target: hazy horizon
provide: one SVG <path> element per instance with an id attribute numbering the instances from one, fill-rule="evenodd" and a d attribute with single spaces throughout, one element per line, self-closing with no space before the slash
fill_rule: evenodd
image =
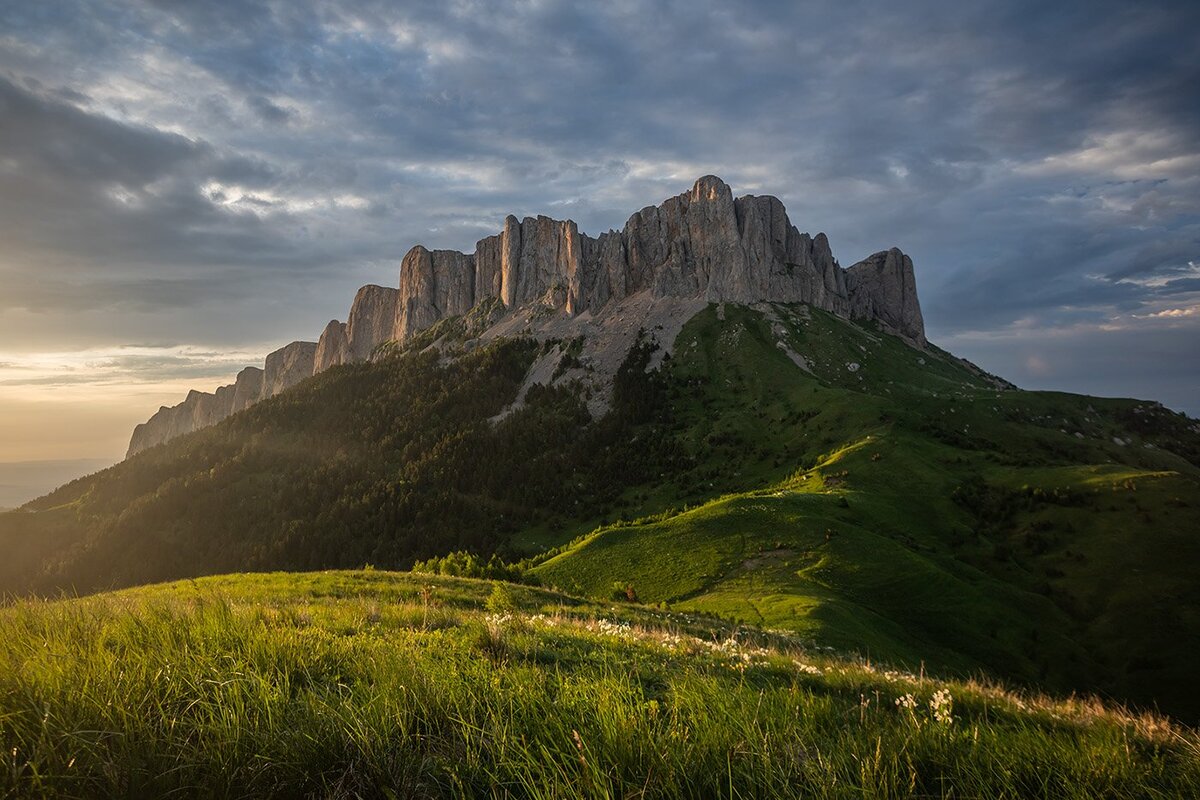
<path id="1" fill-rule="evenodd" d="M 111 466 L 117 459 L 55 459 L 50 460 L 15 462 L 0 462 L 0 509 L 16 508 L 27 502 L 43 495 L 69 481 Z"/>
<path id="2" fill-rule="evenodd" d="M 588 234 L 620 226 L 635 210 L 681 192 L 703 173 L 719 174 L 737 193 L 776 194 L 802 231 L 826 232 L 843 266 L 893 245 L 912 255 L 930 340 L 1025 388 L 1139 397 L 1200 417 L 1200 56 L 1188 36 L 1200 22 L 1200 10 L 1187 3 L 981 3 L 968 8 L 930 1 L 864 12 L 847 4 L 709 3 L 594 5 L 542 2 L 480 8 L 467 2 L 398 8 L 376 2 L 177 4 L 108 1 L 0 5 L 0 363 L 0 463 L 122 457 L 134 426 L 195 388 L 209 392 L 284 343 L 316 339 L 328 319 L 344 319 L 356 288 L 369 282 L 396 286 L 400 258 L 413 243 L 470 251 L 510 213 L 575 219 Z"/>

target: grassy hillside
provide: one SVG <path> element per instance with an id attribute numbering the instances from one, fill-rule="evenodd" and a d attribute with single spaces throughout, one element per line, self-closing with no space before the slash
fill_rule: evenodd
<path id="1" fill-rule="evenodd" d="M 0 610 L 0 797 L 472 797 L 585 798 L 1182 797 L 1200 793 L 1200 739 L 1159 717 L 1126 713 L 1096 702 L 1032 696 L 973 681 L 944 682 L 806 648 L 798 639 L 625 604 L 599 604 L 528 587 L 370 571 L 208 578 L 59 602 L 21 602 Z"/>
<path id="2" fill-rule="evenodd" d="M 535 565 L 532 573 L 546 583 L 595 597 L 631 591 L 639 600 L 785 630 L 890 660 L 969 672 L 976 669 L 1058 689 L 1088 688 L 1170 710 L 1192 720 L 1200 718 L 1200 703 L 1190 680 L 1192 652 L 1200 630 L 1200 587 L 1190 576 L 1200 557 L 1200 470 L 1173 449 L 1194 458 L 1196 437 L 1189 421 L 1149 404 L 1044 393 L 997 391 L 990 380 L 942 353 L 922 353 L 819 312 L 763 315 L 730 308 L 721 322 L 715 309 L 693 321 L 680 336 L 672 366 L 674 424 L 697 466 L 666 490 L 698 501 L 683 512 L 601 528 Z M 740 482 L 755 487 L 701 502 L 706 488 L 734 488 Z M 786 351 L 806 354 L 811 372 L 795 369 Z M 771 468 L 783 464 L 801 467 L 776 480 Z"/>
<path id="3" fill-rule="evenodd" d="M 649 348 L 637 347 L 617 376 L 612 414 L 590 421 L 579 387 L 530 390 L 522 410 L 492 422 L 517 396 L 527 368 L 548 346 L 517 339 L 466 350 L 453 360 L 410 349 L 377 362 L 334 369 L 207 430 L 180 438 L 0 517 L 0 590 L 26 592 L 85 591 L 236 570 L 377 566 L 397 569 L 455 550 L 523 559 L 529 579 L 601 600 L 619 596 L 769 628 L 877 659 L 961 675 L 983 672 L 1029 685 L 1098 692 L 1200 721 L 1189 668 L 1200 629 L 1200 586 L 1192 579 L 1200 548 L 1200 426 L 1153 403 L 1018 391 L 934 347 L 920 353 L 893 337 L 803 306 L 739 307 L 711 307 L 687 324 L 662 372 L 646 373 Z"/>
<path id="4" fill-rule="evenodd" d="M 662 437 L 636 439 L 628 409 L 649 379 L 635 362 L 619 376 L 614 413 L 592 425 L 578 390 L 534 387 L 520 410 L 495 423 L 492 419 L 511 404 L 542 345 L 530 340 L 508 340 L 443 361 L 436 352 L 407 352 L 381 362 L 338 367 L 216 425 L 151 449 L 98 474 L 75 481 L 17 511 L 0 514 L 0 543 L 11 556 L 0 563 L 0 592 L 90 591 L 189 576 L 240 570 L 410 565 L 414 560 L 460 548 L 489 553 L 505 547 L 514 533 L 532 528 L 562 529 L 567 521 L 600 519 L 629 485 L 649 481 L 663 461 Z"/>

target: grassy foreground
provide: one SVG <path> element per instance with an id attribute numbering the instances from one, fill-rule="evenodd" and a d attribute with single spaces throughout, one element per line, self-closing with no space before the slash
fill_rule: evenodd
<path id="1" fill-rule="evenodd" d="M 206 578 L 67 601 L 21 602 L 0 610 L 0 797 L 775 797 L 1180 797 L 1200 795 L 1200 738 L 1159 717 L 1130 714 L 1092 702 L 1021 695 L 977 681 L 942 682 L 806 649 L 797 638 L 625 605 L 599 605 L 532 588 L 458 579 L 367 571 Z"/>

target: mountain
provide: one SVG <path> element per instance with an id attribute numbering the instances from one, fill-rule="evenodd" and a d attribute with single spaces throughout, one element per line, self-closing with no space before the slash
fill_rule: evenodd
<path id="1" fill-rule="evenodd" d="M 796 233 L 774 200 L 733 198 L 715 179 L 701 179 L 692 191 L 635 215 L 621 232 L 586 241 L 569 223 L 510 223 L 468 257 L 410 251 L 398 290 L 364 287 L 346 324 L 331 323 L 321 341 L 269 359 L 262 376 L 271 393 L 217 422 L 136 452 L 123 462 L 0 516 L 0 592 L 83 592 L 226 572 L 375 567 L 523 579 L 603 601 L 614 597 L 751 624 L 884 663 L 954 675 L 984 673 L 1038 688 L 1099 693 L 1194 721 L 1200 716 L 1191 673 L 1192 644 L 1200 634 L 1200 588 L 1192 575 L 1200 557 L 1200 423 L 1151 402 L 1022 391 L 925 341 L 910 259 L 888 250 L 842 271 L 823 238 Z M 300 379 L 309 352 L 324 368 Z"/>
<path id="2" fill-rule="evenodd" d="M 823 233 L 812 238 L 793 227 L 780 200 L 770 196 L 733 198 L 730 187 L 714 175 L 699 178 L 690 191 L 634 214 L 620 232 L 610 231 L 595 238 L 580 233 L 575 222 L 507 216 L 502 233 L 480 240 L 472 254 L 414 246 L 401 261 L 398 289 L 368 284 L 357 292 L 346 323 L 331 320 L 317 342 L 294 342 L 268 355 L 263 369 L 246 367 L 233 384 L 209 393 L 194 391 L 179 405 L 163 408 L 133 432 L 128 455 L 214 423 L 332 366 L 369 359 L 385 342 L 403 343 L 440 322 L 489 305 L 495 313 L 482 337 L 523 323 L 532 311 L 544 323 L 548 315 L 595 321 L 636 316 L 646 323 L 669 300 L 691 299 L 700 302 L 801 302 L 850 318 L 875 321 L 919 347 L 926 342 L 911 260 L 897 249 L 877 253 L 845 270 L 839 266 Z"/>

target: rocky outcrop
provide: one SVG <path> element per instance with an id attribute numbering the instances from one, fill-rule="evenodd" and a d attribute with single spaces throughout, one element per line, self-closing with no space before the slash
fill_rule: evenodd
<path id="1" fill-rule="evenodd" d="M 446 318 L 462 315 L 483 303 L 500 304 L 510 317 L 536 306 L 569 319 L 584 313 L 596 318 L 632 298 L 741 303 L 773 302 L 806 303 L 844 317 L 873 321 L 922 348 L 926 342 L 911 260 L 897 249 L 877 253 L 847 269 L 840 268 L 823 233 L 812 236 L 795 228 L 778 197 L 746 195 L 735 199 L 729 186 L 713 175 L 699 178 L 690 190 L 633 214 L 622 228 L 591 237 L 580 233 L 575 222 L 544 217 L 506 217 L 501 232 L 477 242 L 474 254 L 414 246 L 401 260 L 398 289 L 369 284 L 358 291 L 346 322 L 330 321 L 317 343 L 295 342 L 267 357 L 265 370 L 244 369 L 235 383 L 212 394 L 193 391 L 181 405 L 162 409 L 134 431 L 129 454 L 222 419 L 323 370 L 372 357 L 382 343 L 406 340 Z"/>
<path id="2" fill-rule="evenodd" d="M 404 339 L 444 318 L 464 314 L 475 305 L 476 259 L 457 251 L 443 250 L 430 251 L 419 245 L 410 250 L 401 262 L 399 292 L 395 316 L 383 340 Z"/>
<path id="3" fill-rule="evenodd" d="M 247 367 L 239 372 L 233 385 L 234 389 L 231 412 L 236 413 L 259 401 L 263 395 L 263 383 L 264 373 L 262 369 L 255 367 Z"/>
<path id="4" fill-rule="evenodd" d="M 377 346 L 394 338 L 394 334 L 397 306 L 400 293 L 397 289 L 375 285 L 367 285 L 359 289 L 354 299 L 346 325 L 348 359 L 352 361 L 364 360 L 370 357 Z"/>
<path id="5" fill-rule="evenodd" d="M 413 248 L 401 264 L 399 312 L 394 337 L 401 340 L 445 317 L 457 315 L 483 301 L 497 296 L 508 309 L 538 304 L 560 309 L 569 316 L 586 311 L 598 312 L 610 303 L 647 290 L 657 297 L 700 297 L 713 301 L 752 303 L 761 301 L 806 302 L 841 315 L 849 315 L 845 271 L 836 263 L 824 233 L 812 238 L 792 225 L 780 200 L 770 196 L 733 198 L 730 188 L 714 175 L 700 178 L 690 191 L 635 213 L 622 229 L 593 238 L 580 233 L 574 222 L 540 217 L 506 217 L 501 233 L 478 241 L 474 254 Z"/>
<path id="6" fill-rule="evenodd" d="M 349 346 L 347 334 L 347 324 L 332 319 L 328 324 L 319 339 L 314 359 L 314 373 L 321 372 L 333 367 L 350 361 L 349 354 Z"/>
<path id="7" fill-rule="evenodd" d="M 314 374 L 314 368 L 317 343 L 297 341 L 271 353 L 266 357 L 263 379 L 263 399 L 274 396 Z"/>
<path id="8" fill-rule="evenodd" d="M 912 260 L 895 247 L 872 255 L 846 269 L 846 280 L 851 318 L 876 321 L 885 328 L 922 347 L 926 344 L 923 321 L 916 289 Z"/>
<path id="9" fill-rule="evenodd" d="M 146 422 L 135 427 L 126 457 L 181 435 L 216 424 L 227 417 L 286 389 L 313 374 L 317 344 L 308 342 L 295 342 L 270 354 L 266 360 L 266 370 L 248 366 L 239 373 L 234 383 L 217 389 L 213 394 L 192 390 L 181 404 L 170 407 L 162 407 Z"/>

